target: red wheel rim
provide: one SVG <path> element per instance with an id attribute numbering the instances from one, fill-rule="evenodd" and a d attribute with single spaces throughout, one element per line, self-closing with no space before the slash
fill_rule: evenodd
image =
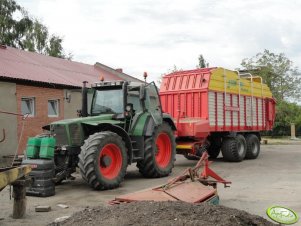
<path id="1" fill-rule="evenodd" d="M 171 156 L 171 141 L 169 136 L 165 133 L 160 133 L 157 138 L 156 143 L 157 151 L 155 157 L 157 164 L 159 167 L 164 168 L 169 164 Z"/>
<path id="2" fill-rule="evenodd" d="M 107 179 L 114 179 L 119 173 L 121 169 L 122 165 L 122 157 L 120 148 L 117 145 L 113 144 L 106 144 L 102 149 L 100 153 L 98 162 L 101 175 Z"/>

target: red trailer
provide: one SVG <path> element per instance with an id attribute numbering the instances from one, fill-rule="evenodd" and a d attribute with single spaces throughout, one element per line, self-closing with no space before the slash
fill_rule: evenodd
<path id="1" fill-rule="evenodd" d="M 216 158 L 219 154 L 221 149 L 224 158 L 229 161 L 241 161 L 245 158 L 252 159 L 256 159 L 260 151 L 260 131 L 271 130 L 273 126 L 275 117 L 275 101 L 268 86 L 263 83 L 261 77 L 252 75 L 248 73 L 243 74 L 235 71 L 231 71 L 223 68 L 205 68 L 201 69 L 175 72 L 163 77 L 160 89 L 160 96 L 163 111 L 170 114 L 173 117 L 177 127 L 177 153 L 181 153 L 190 159 L 196 158 L 192 155 L 200 156 L 205 148 L 207 149 L 209 154 L 212 158 Z"/>

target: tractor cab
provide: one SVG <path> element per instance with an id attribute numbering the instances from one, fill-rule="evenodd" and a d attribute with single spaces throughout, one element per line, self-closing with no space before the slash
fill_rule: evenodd
<path id="1" fill-rule="evenodd" d="M 85 86 L 83 90 L 83 101 L 82 112 L 81 116 L 85 117 L 88 116 L 97 116 L 105 114 L 113 114 L 113 119 L 125 121 L 125 130 L 129 132 L 133 127 L 140 116 L 146 113 L 150 113 L 156 125 L 163 123 L 162 122 L 162 112 L 160 100 L 157 88 L 153 82 L 148 84 L 134 82 L 120 81 L 105 82 L 104 81 L 93 84 L 90 91 L 92 94 L 91 107 L 89 112 L 87 109 L 89 100 Z"/>

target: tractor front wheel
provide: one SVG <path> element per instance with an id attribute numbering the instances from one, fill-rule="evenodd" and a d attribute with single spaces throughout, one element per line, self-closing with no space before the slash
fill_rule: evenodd
<path id="1" fill-rule="evenodd" d="M 127 164 L 127 153 L 125 145 L 121 137 L 115 133 L 107 131 L 103 132 L 96 133 L 90 136 L 89 137 L 81 148 L 81 152 L 79 155 L 79 164 L 80 171 L 84 180 L 89 183 L 91 187 L 97 190 L 101 190 L 112 189 L 118 187 L 123 180 L 126 172 Z"/>
<path id="2" fill-rule="evenodd" d="M 155 178 L 167 176 L 171 173 L 173 166 L 174 168 L 175 154 L 175 140 L 172 129 L 167 123 L 163 123 L 162 125 L 157 127 L 154 132 L 152 137 L 145 138 L 145 150 L 144 159 L 138 162 L 137 165 L 141 174 L 146 177 Z"/>

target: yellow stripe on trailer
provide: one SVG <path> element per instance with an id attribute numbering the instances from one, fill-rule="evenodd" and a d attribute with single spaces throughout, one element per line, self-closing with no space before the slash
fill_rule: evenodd
<path id="1" fill-rule="evenodd" d="M 192 148 L 192 146 L 190 145 L 178 145 L 177 144 L 176 149 L 186 149 L 191 150 Z"/>
<path id="2" fill-rule="evenodd" d="M 257 76 L 251 76 L 247 78 L 239 76 L 238 72 L 229 70 L 222 68 L 212 69 L 211 76 L 209 86 L 209 90 L 221 92 L 228 92 L 226 93 L 245 95 L 264 98 L 268 97 L 271 98 L 272 94 L 268 86 L 262 83 L 261 77 Z"/>

